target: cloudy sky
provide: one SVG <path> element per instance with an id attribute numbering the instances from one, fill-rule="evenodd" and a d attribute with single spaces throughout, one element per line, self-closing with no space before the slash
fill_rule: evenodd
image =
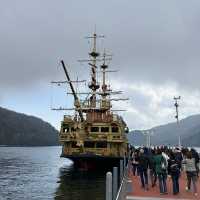
<path id="1" fill-rule="evenodd" d="M 69 66 L 69 70 L 75 79 L 78 73 L 80 78 L 86 78 L 90 68 L 76 61 L 81 58 L 87 58 L 87 53 L 91 44 L 83 37 L 92 34 L 96 25 L 97 33 L 106 35 L 106 39 L 98 41 L 98 47 L 101 51 L 105 48 L 113 55 L 113 60 L 110 64 L 110 68 L 119 68 L 120 72 L 110 77 L 114 88 L 126 91 L 123 97 L 129 97 L 131 101 L 114 104 L 116 108 L 127 109 L 127 112 L 121 112 L 131 129 L 151 128 L 153 126 L 174 121 L 174 114 L 173 97 L 181 95 L 180 110 L 180 117 L 183 118 L 190 115 L 200 113 L 200 36 L 200 0 L 169 0 L 165 1 L 157 0 L 115 0 L 105 1 L 87 0 L 83 1 L 71 0 L 0 0 L 0 106 L 15 110 L 24 113 L 37 116 L 51 123 L 58 129 L 63 113 L 51 111 L 52 97 L 56 96 L 55 104 L 60 103 L 62 88 L 58 89 L 50 87 L 50 80 L 65 79 L 58 61 L 63 58 Z M 66 97 L 64 104 L 70 108 L 70 98 Z"/>

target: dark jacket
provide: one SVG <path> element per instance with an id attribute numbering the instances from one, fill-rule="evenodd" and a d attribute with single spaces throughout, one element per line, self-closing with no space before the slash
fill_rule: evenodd
<path id="1" fill-rule="evenodd" d="M 147 170 L 149 165 L 149 161 L 148 156 L 144 154 L 140 154 L 138 158 L 138 166 L 139 170 Z"/>
<path id="2" fill-rule="evenodd" d="M 180 173 L 179 162 L 175 159 L 169 159 L 168 162 L 168 174 L 172 175 L 173 176 L 181 174 Z"/>
<path id="3" fill-rule="evenodd" d="M 175 159 L 177 162 L 179 166 L 179 168 L 181 168 L 181 164 L 183 159 L 182 153 L 181 152 L 177 152 L 175 155 Z"/>
<path id="4" fill-rule="evenodd" d="M 160 154 L 161 155 L 157 155 L 153 158 L 155 159 L 156 173 L 158 174 L 162 174 L 160 173 L 165 174 L 167 173 L 167 169 L 166 168 L 164 169 L 163 170 L 162 165 L 163 163 L 166 167 L 167 166 L 167 162 L 164 157 Z"/>
<path id="5" fill-rule="evenodd" d="M 149 168 L 153 170 L 155 170 L 156 165 L 155 162 L 155 158 L 154 160 L 155 155 L 151 154 L 148 156 L 149 160 Z"/>
<path id="6" fill-rule="evenodd" d="M 198 162 L 199 164 L 200 157 L 199 159 L 199 154 L 193 149 L 191 149 L 192 155 L 192 156 L 195 160 L 196 165 Z"/>

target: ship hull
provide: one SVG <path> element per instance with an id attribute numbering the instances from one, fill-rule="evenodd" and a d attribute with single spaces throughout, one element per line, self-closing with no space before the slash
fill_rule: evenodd
<path id="1" fill-rule="evenodd" d="M 114 166 L 115 167 L 119 167 L 120 165 L 120 160 L 124 160 L 124 158 L 122 157 L 110 157 L 91 155 L 84 154 L 82 155 L 61 155 L 61 157 L 64 157 L 69 159 L 73 161 L 74 167 L 74 168 L 87 171 L 88 170 L 112 170 Z"/>

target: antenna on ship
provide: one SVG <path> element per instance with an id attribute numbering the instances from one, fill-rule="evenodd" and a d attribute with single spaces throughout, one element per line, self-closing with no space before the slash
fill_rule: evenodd
<path id="1" fill-rule="evenodd" d="M 179 106 L 178 102 L 181 98 L 181 96 L 177 96 L 179 97 L 174 97 L 175 103 L 174 105 L 176 110 L 176 114 L 175 117 L 177 121 L 177 126 L 179 127 L 180 126 L 179 117 L 179 108 L 178 110 Z M 179 143 L 179 147 L 181 147 L 181 137 L 179 134 L 178 143 Z"/>

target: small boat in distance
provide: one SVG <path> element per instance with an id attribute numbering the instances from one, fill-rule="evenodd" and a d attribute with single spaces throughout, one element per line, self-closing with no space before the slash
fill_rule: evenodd
<path id="1" fill-rule="evenodd" d="M 126 135 L 128 132 L 128 126 L 120 115 L 112 113 L 119 110 L 112 110 L 112 101 L 128 100 L 129 99 L 117 98 L 111 98 L 112 95 L 117 95 L 122 93 L 122 91 L 113 91 L 106 81 L 106 73 L 111 72 L 108 69 L 107 61 L 112 59 L 105 52 L 101 54 L 96 50 L 96 42 L 97 38 L 102 37 L 94 33 L 91 37 L 87 37 L 93 40 L 93 46 L 92 50 L 89 54 L 89 59 L 85 60 L 89 65 L 91 69 L 91 76 L 88 84 L 89 92 L 77 93 L 75 90 L 73 85 L 74 81 L 72 81 L 63 60 L 61 62 L 67 81 L 62 82 L 57 81 L 52 83 L 65 83 L 69 84 L 71 91 L 69 94 L 73 95 L 74 99 L 74 108 L 70 108 L 66 109 L 64 108 L 52 109 L 55 110 L 73 110 L 75 111 L 73 116 L 65 115 L 61 123 L 61 127 L 59 135 L 59 140 L 63 147 L 61 157 L 69 158 L 74 162 L 74 166 L 78 168 L 87 170 L 99 168 L 108 168 L 119 165 L 120 159 L 127 157 L 128 151 L 128 141 Z M 97 71 L 101 71 L 101 83 L 97 82 Z M 85 99 L 81 100 L 78 95 L 86 95 Z"/>

